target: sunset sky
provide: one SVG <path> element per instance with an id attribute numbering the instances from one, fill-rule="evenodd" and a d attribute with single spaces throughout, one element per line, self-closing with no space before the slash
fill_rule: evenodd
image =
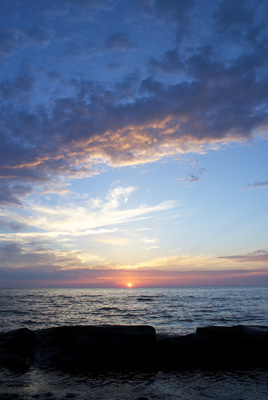
<path id="1" fill-rule="evenodd" d="M 0 0 L 0 97 L 0 287 L 126 287 L 129 282 L 133 287 L 222 285 L 268 285 L 268 3 L 264 0 L 28 0 Z"/>

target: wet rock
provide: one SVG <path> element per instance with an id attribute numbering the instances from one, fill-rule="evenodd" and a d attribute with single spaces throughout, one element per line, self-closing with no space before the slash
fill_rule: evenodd
<path id="1" fill-rule="evenodd" d="M 150 400 L 146 397 L 145 397 L 141 396 L 143 397 L 139 397 L 135 400 Z"/>
<path id="2" fill-rule="evenodd" d="M 121 366 L 135 366 L 143 367 L 152 363 L 158 352 L 158 345 L 154 328 L 150 326 L 66 326 L 47 329 L 36 332 L 36 359 L 40 365 L 47 366 L 52 366 L 77 370 L 82 368 L 93 369 L 99 368 L 103 369 Z"/>
<path id="3" fill-rule="evenodd" d="M 223 326 L 216 326 L 198 327 L 196 330 L 196 334 L 208 337 L 215 338 L 217 337 L 223 339 L 232 338 L 230 339 L 236 338 L 247 337 L 251 337 L 254 339 L 267 338 L 268 332 L 268 327 L 262 326 L 253 326 L 238 325 L 229 327 Z"/>
<path id="4" fill-rule="evenodd" d="M 263 367 L 268 366 L 268 327 L 250 326 L 245 326 L 240 325 L 231 327 L 211 326 L 197 329 L 195 334 L 182 336 L 164 337 L 160 339 L 159 343 L 161 350 L 163 366 L 176 368 L 205 367 L 221 368 L 246 367 Z"/>
<path id="5" fill-rule="evenodd" d="M 203 368 L 264 367 L 268 367 L 268 327 L 239 325 L 230 327 L 212 326 L 197 328 L 196 333 L 183 336 L 156 335 L 154 328 L 150 326 L 111 326 L 67 326 L 44 329 L 33 332 L 27 329 L 21 329 L 5 333 L 0 333 L 0 366 L 24 372 L 32 365 L 44 368 L 55 368 L 66 369 L 70 372 L 85 370 L 96 372 L 104 369 L 138 369 L 151 368 L 155 369 L 164 368 L 170 369 Z"/>
<path id="6" fill-rule="evenodd" d="M 1 366 L 16 370 L 27 370 L 30 366 L 34 355 L 33 351 L 35 342 L 35 333 L 26 328 L 16 330 L 5 333 L 0 333 L 0 364 Z"/>
<path id="7" fill-rule="evenodd" d="M 218 365 L 234 367 L 249 367 L 253 366 L 258 367 L 263 367 L 268 365 L 268 327 L 236 325 L 238 326 L 226 327 L 219 326 L 215 327 L 211 326 L 203 328 L 197 328 L 196 333 L 198 336 L 204 340 L 207 351 L 207 359 L 209 363 Z"/>

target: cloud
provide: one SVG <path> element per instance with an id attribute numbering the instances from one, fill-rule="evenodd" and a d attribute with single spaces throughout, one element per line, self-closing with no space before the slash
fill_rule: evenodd
<path id="1" fill-rule="evenodd" d="M 148 62 L 148 66 L 151 71 L 162 72 L 167 73 L 174 72 L 183 71 L 183 67 L 184 65 L 182 60 L 178 53 L 177 49 L 173 49 L 168 51 L 163 54 L 160 61 L 154 58 L 151 58 Z"/>
<path id="2" fill-rule="evenodd" d="M 12 28 L 5 29 L 1 28 L 0 31 L 0 59 L 4 59 L 14 54 L 20 46 L 22 46 L 24 42 L 24 34 L 20 29 Z"/>
<path id="3" fill-rule="evenodd" d="M 4 27 L 0 29 L 0 59 L 4 60 L 5 59 L 17 53 L 31 45 L 42 47 L 46 46 L 50 43 L 52 39 L 54 34 L 54 30 L 37 27 L 33 27 L 29 30 L 26 30 L 19 28 L 8 27 L 4 28 Z"/>
<path id="4" fill-rule="evenodd" d="M 176 22 L 176 23 L 181 20 L 180 19 L 184 17 L 187 12 L 191 9 L 194 3 L 192 0 L 186 2 L 174 0 L 153 0 L 153 4 L 155 8 L 156 15 L 160 18 L 163 18 L 169 21 Z"/>
<path id="5" fill-rule="evenodd" d="M 224 85 L 213 79 L 213 73 L 207 80 L 197 81 L 190 83 L 166 84 L 162 81 L 149 79 L 141 81 L 139 86 L 136 75 L 132 83 L 125 80 L 115 86 L 113 92 L 90 82 L 76 80 L 76 87 L 82 89 L 73 97 L 56 99 L 49 109 L 20 110 L 11 103 L 7 108 L 3 104 L 0 110 L 2 125 L 2 134 L 0 133 L 1 154 L 0 163 L 0 176 L 13 181 L 39 183 L 55 179 L 59 176 L 72 177 L 95 173 L 94 168 L 103 165 L 121 166 L 134 165 L 156 161 L 164 157 L 192 152 L 203 153 L 211 149 L 226 145 L 231 142 L 247 140 L 258 130 L 268 125 L 268 117 L 265 112 L 260 111 L 268 93 L 267 83 L 245 81 L 237 76 L 233 79 L 226 78 Z M 133 98 L 133 91 L 141 94 Z M 125 103 L 126 96 L 133 100 Z"/>
<path id="6" fill-rule="evenodd" d="M 268 181 L 264 181 L 262 182 L 256 182 L 253 184 L 248 184 L 247 187 L 251 189 L 267 188 L 268 186 Z"/>
<path id="7" fill-rule="evenodd" d="M 1 217 L 0 215 L 0 223 L 1 229 L 2 231 L 6 231 L 17 232 L 23 230 L 25 227 L 25 225 L 17 222 L 15 220 L 11 220 L 7 217 Z"/>
<path id="8" fill-rule="evenodd" d="M 128 187 L 117 186 L 110 189 L 104 199 L 99 197 L 95 198 L 83 199 L 80 205 L 79 201 L 69 203 L 67 199 L 62 204 L 52 207 L 30 202 L 25 202 L 23 213 L 17 212 L 13 209 L 0 212 L 0 217 L 4 218 L 9 221 L 10 227 L 21 226 L 27 228 L 25 232 L 10 234 L 0 234 L 0 241 L 4 241 L 8 240 L 20 243 L 27 243 L 27 241 L 37 239 L 53 243 L 54 238 L 70 238 L 89 237 L 93 235 L 101 235 L 114 232 L 119 229 L 120 225 L 148 219 L 161 213 L 175 208 L 178 204 L 174 201 L 166 201 L 152 206 L 148 206 L 143 204 L 134 208 L 127 205 L 129 196 L 138 189 L 130 186 Z"/>
<path id="9" fill-rule="evenodd" d="M 122 69 L 124 66 L 124 64 L 120 64 L 112 62 L 107 64 L 107 68 L 111 70 L 112 71 L 114 71 Z"/>
<path id="10" fill-rule="evenodd" d="M 187 185 L 199 182 L 202 177 L 202 176 L 206 170 L 203 168 L 202 168 L 194 174 L 188 174 L 184 177 L 177 180 Z"/>
<path id="11" fill-rule="evenodd" d="M 1 82 L 0 89 L 3 101 L 11 99 L 19 102 L 28 100 L 33 92 L 35 87 L 35 79 L 31 76 L 27 74 L 22 74 L 13 80 L 9 79 L 6 79 Z"/>
<path id="12" fill-rule="evenodd" d="M 83 9 L 87 9 L 96 11 L 101 10 L 109 10 L 113 8 L 118 2 L 118 0 L 64 0 L 65 4 Z"/>
<path id="13" fill-rule="evenodd" d="M 71 97 L 57 99 L 50 105 L 50 109 L 40 108 L 33 110 L 20 110 L 11 103 L 7 108 L 3 104 L 0 111 L 2 121 L 0 175 L 12 181 L 16 180 L 40 183 L 61 175 L 73 177 L 94 172 L 94 166 L 107 165 L 117 166 L 132 165 L 156 161 L 163 157 L 192 152 L 201 153 L 235 141 L 243 141 L 253 137 L 255 132 L 268 124 L 268 116 L 261 110 L 267 96 L 268 88 L 266 83 L 244 80 L 236 74 L 231 80 L 226 76 L 224 86 L 211 75 L 208 79 L 188 83 L 166 84 L 162 81 L 149 79 L 138 81 L 138 75 L 133 75 L 133 83 L 125 78 L 111 90 L 89 81 L 74 81 L 77 89 L 77 94 Z M 125 102 L 126 97 L 132 98 L 132 102 Z M 141 94 L 133 98 L 135 93 Z"/>
<path id="14" fill-rule="evenodd" d="M 125 51 L 134 50 L 136 49 L 136 45 L 131 41 L 126 33 L 118 32 L 117 32 L 108 36 L 105 41 L 104 45 L 104 49 L 111 51 Z"/>
<path id="15" fill-rule="evenodd" d="M 32 187 L 28 185 L 24 185 L 16 184 L 10 186 L 6 183 L 4 182 L 0 182 L 0 208 L 1 210 L 1 206 L 8 205 L 18 206 L 22 206 L 20 199 L 27 196 L 33 192 Z"/>
<path id="16" fill-rule="evenodd" d="M 53 37 L 54 33 L 55 32 L 51 29 L 47 29 L 40 27 L 33 27 L 27 31 L 26 34 L 29 39 L 35 44 L 43 47 L 49 45 Z"/>
<path id="17" fill-rule="evenodd" d="M 23 268 L 28 269 L 29 266 L 35 270 L 41 268 L 45 269 L 49 271 L 52 268 L 60 269 L 61 268 L 66 268 L 74 266 L 78 266 L 82 264 L 78 254 L 56 250 L 47 247 L 45 243 L 41 242 L 23 244 L 12 242 L 5 242 L 0 244 L 0 268 Z"/>
<path id="18" fill-rule="evenodd" d="M 58 287 L 62 286 L 67 287 L 126 287 L 126 284 L 130 279 L 134 286 L 148 287 L 179 286 L 220 286 L 228 284 L 232 286 L 242 285 L 260 285 L 268 282 L 268 270 L 258 270 L 254 271 L 242 270 L 218 271 L 217 270 L 207 271 L 171 271 L 147 270 L 132 271 L 120 270 L 113 268 L 105 269 L 94 267 L 92 268 L 61 269 L 25 268 L 16 268 L 10 269 L 4 268 L 0 268 L 0 276 L 3 287 L 49 287 L 53 286 Z"/>
<path id="19" fill-rule="evenodd" d="M 194 5 L 194 1 L 190 0 L 186 2 L 185 1 L 169 0 L 155 0 L 153 3 L 156 17 L 160 19 L 164 19 L 166 22 L 174 24 L 176 28 L 176 35 L 177 41 L 179 44 L 188 32 L 189 32 L 190 26 L 188 18 L 188 14 Z"/>
<path id="20" fill-rule="evenodd" d="M 204 18 L 199 18 L 198 37 L 190 32 L 190 16 L 196 19 L 197 4 L 172 0 L 138 1 L 135 6 L 143 10 L 140 18 L 156 18 L 158 27 L 171 35 L 179 26 L 181 45 L 170 48 L 170 40 L 159 51 L 159 58 L 151 53 L 141 58 L 139 67 L 114 81 L 105 78 L 103 82 L 83 77 L 79 71 L 69 79 L 64 73 L 63 65 L 47 74 L 43 73 L 37 65 L 30 69 L 21 68 L 13 78 L 7 77 L 0 81 L 1 102 L 0 109 L 0 174 L 3 189 L 0 201 L 2 205 L 20 205 L 27 194 L 35 189 L 42 191 L 41 186 L 62 184 L 63 179 L 69 180 L 99 173 L 110 167 L 120 167 L 150 163 L 164 158 L 190 153 L 203 153 L 225 147 L 232 143 L 249 141 L 257 135 L 267 131 L 268 119 L 266 108 L 268 97 L 268 85 L 266 77 L 267 49 L 266 5 L 261 1 L 253 8 L 250 2 L 239 2 L 237 10 L 233 8 L 230 2 L 216 2 L 212 9 L 203 10 Z M 3 28 L 0 38 L 1 57 L 7 57 L 35 42 L 40 47 L 48 44 L 60 34 L 55 25 L 55 33 L 49 31 L 48 24 L 41 27 L 34 27 L 26 34 L 24 29 Z M 119 2 L 101 1 L 77 1 L 65 0 L 60 11 L 58 6 L 40 5 L 41 20 L 47 23 L 55 18 L 62 29 L 63 17 L 73 11 L 85 21 L 88 14 L 94 15 L 101 10 L 111 11 Z M 108 30 L 105 43 L 95 55 L 99 58 L 100 52 L 114 50 L 127 51 L 135 48 L 128 33 L 117 32 L 109 34 Z M 86 45 L 71 35 L 68 39 L 69 50 L 78 56 L 85 51 Z M 224 34 L 224 27 L 228 30 L 241 28 L 241 37 L 232 34 L 232 40 Z M 194 173 L 185 178 L 191 183 L 200 179 L 200 175 Z M 153 77 L 146 67 L 147 58 L 154 73 Z M 226 26 L 230 13 L 234 24 Z M 23 186 L 25 191 L 16 191 L 17 184 Z M 89 31 L 84 27 L 80 33 L 86 35 Z M 67 44 L 60 45 L 61 55 Z M 103 62 L 105 67 L 109 62 L 108 57 Z M 120 59 L 115 66 L 122 65 Z"/>
<path id="21" fill-rule="evenodd" d="M 268 252 L 265 250 L 257 250 L 257 251 L 243 255 L 233 255 L 217 257 L 221 259 L 226 259 L 232 261 L 240 263 L 248 262 L 249 263 L 257 262 L 258 263 L 267 263 L 268 261 Z"/>
<path id="22" fill-rule="evenodd" d="M 257 7 L 261 5 L 262 1 L 258 1 L 254 3 L 246 2 L 242 0 L 237 0 L 235 9 L 231 0 L 226 0 L 220 2 L 218 7 L 214 14 L 215 21 L 219 30 L 224 30 L 225 33 L 227 29 L 233 33 L 238 33 L 237 29 L 245 28 L 253 22 L 255 12 Z"/>
<path id="23" fill-rule="evenodd" d="M 129 99 L 132 100 L 136 95 L 139 87 L 141 76 L 140 72 L 137 70 L 132 73 L 128 74 L 119 82 L 117 82 L 114 86 L 115 91 L 117 95 L 118 100 L 121 101 Z"/>

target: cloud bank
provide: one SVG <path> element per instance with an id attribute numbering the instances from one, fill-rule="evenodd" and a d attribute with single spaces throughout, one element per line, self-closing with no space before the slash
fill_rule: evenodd
<path id="1" fill-rule="evenodd" d="M 1 56 L 3 60 L 23 56 L 25 49 L 31 48 L 33 56 L 25 63 L 25 59 L 21 58 L 21 65 L 13 78 L 5 78 L 0 82 L 1 104 L 0 152 L 1 206 L 12 205 L 19 206 L 32 190 L 49 182 L 57 182 L 60 176 L 68 179 L 95 174 L 110 166 L 117 167 L 149 163 L 165 158 L 187 153 L 203 153 L 232 143 L 247 141 L 267 131 L 268 117 L 266 107 L 268 98 L 267 61 L 267 30 L 266 23 L 267 5 L 263 2 L 240 1 L 235 9 L 230 1 L 215 2 L 211 8 L 204 8 L 195 30 L 193 23 L 201 5 L 190 2 L 165 1 L 137 2 L 128 18 L 135 21 L 137 9 L 140 14 L 140 26 L 149 19 L 175 38 L 176 47 L 164 49 L 163 54 L 142 56 L 141 42 L 132 42 L 129 32 L 122 33 L 117 30 L 99 39 L 99 47 L 96 38 L 91 57 L 113 50 L 129 53 L 135 49 L 136 57 L 139 61 L 139 69 L 130 74 L 117 76 L 115 84 L 105 80 L 89 79 L 77 74 L 71 78 L 63 70 L 63 65 L 46 75 L 41 71 L 37 72 L 36 59 L 39 50 L 50 52 L 52 47 L 62 49 L 62 54 L 69 49 L 75 34 L 70 38 L 63 33 L 67 23 L 78 21 L 82 27 L 79 35 L 88 33 L 81 21 L 89 19 L 97 21 L 101 12 L 114 13 L 120 3 L 116 1 L 90 2 L 73 2 L 65 0 L 61 10 L 58 6 L 40 5 L 40 16 L 45 26 L 41 28 L 33 24 L 31 28 L 23 26 L 4 27 L 0 40 Z M 89 45 L 89 41 L 83 40 L 76 44 L 84 54 Z M 48 94 L 40 96 L 40 78 Z M 50 28 L 48 22 L 52 18 L 59 23 Z M 195 175 L 188 177 L 188 181 L 194 181 Z"/>

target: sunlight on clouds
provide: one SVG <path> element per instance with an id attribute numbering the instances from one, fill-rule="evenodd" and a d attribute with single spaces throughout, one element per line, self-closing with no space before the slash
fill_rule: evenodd
<path id="1" fill-rule="evenodd" d="M 10 243 L 19 244 L 22 249 L 30 249 L 33 254 L 37 247 L 47 248 L 48 253 L 56 254 L 53 247 L 58 246 L 64 254 L 68 253 L 72 260 L 75 256 L 74 268 L 82 263 L 86 266 L 90 266 L 95 263 L 110 266 L 111 262 L 104 253 L 115 255 L 114 263 L 121 259 L 129 260 L 132 256 L 134 261 L 138 255 L 137 249 L 141 247 L 139 243 L 152 244 L 158 243 L 158 239 L 147 237 L 140 237 L 151 228 L 141 227 L 133 229 L 119 228 L 120 225 L 156 218 L 159 213 L 174 209 L 178 203 L 174 201 L 164 201 L 153 206 L 142 204 L 129 208 L 127 206 L 128 198 L 138 189 L 131 186 L 127 187 L 117 186 L 108 191 L 102 198 L 91 198 L 68 203 L 66 197 L 63 205 L 51 206 L 27 201 L 23 210 L 18 209 L 6 212 L 10 220 L 25 227 L 25 232 L 0 233 L 0 243 Z M 113 246 L 124 247 L 124 251 L 117 251 Z M 102 244 L 107 247 L 99 247 L 97 243 Z M 56 257 L 59 261 L 59 252 Z M 32 246 L 28 247 L 30 242 Z"/>
<path id="2" fill-rule="evenodd" d="M 238 265 L 235 261 L 221 259 L 216 257 L 216 256 L 204 254 L 202 254 L 193 257 L 189 255 L 171 256 L 152 258 L 148 260 L 129 265 L 118 265 L 117 268 L 125 270 L 147 270 L 149 269 L 163 271 L 210 271 L 212 270 L 227 271 L 230 269 L 245 269 L 245 265 Z M 250 265 L 248 267 L 249 271 L 256 266 Z"/>
<path id="3" fill-rule="evenodd" d="M 97 242 L 105 244 L 114 245 L 124 246 L 128 246 L 132 244 L 132 242 L 130 239 L 122 237 L 114 237 L 110 236 L 104 237 L 99 235 L 93 239 L 96 243 Z"/>
<path id="4" fill-rule="evenodd" d="M 52 209 L 46 206 L 38 206 L 32 205 L 31 210 L 32 216 L 27 219 L 29 225 L 43 230 L 47 230 L 65 232 L 66 234 L 79 235 L 87 230 L 92 230 L 96 229 L 96 233 L 98 233 L 97 229 L 105 226 L 121 224 L 132 221 L 136 221 L 151 218 L 153 213 L 168 210 L 173 208 L 176 206 L 176 202 L 172 201 L 166 201 L 154 206 L 141 205 L 134 209 L 120 210 L 115 205 L 115 201 L 104 203 L 98 207 L 98 211 L 93 210 L 89 207 L 75 206 L 75 204 L 63 207 L 56 206 Z"/>
<path id="5" fill-rule="evenodd" d="M 212 149 L 217 150 L 231 143 L 245 141 L 245 138 L 239 137 L 236 132 L 231 132 L 222 138 L 199 136 L 185 134 L 183 126 L 189 122 L 186 116 L 180 116 L 172 115 L 168 117 L 163 116 L 163 118 L 154 116 L 154 120 L 150 120 L 143 124 L 129 125 L 115 131 L 108 131 L 101 137 L 97 135 L 89 138 L 87 142 L 86 153 L 89 154 L 91 159 L 97 159 L 104 164 L 107 164 L 116 167 L 128 166 L 154 162 L 166 157 L 175 156 L 181 154 L 194 153 L 203 154 Z"/>

